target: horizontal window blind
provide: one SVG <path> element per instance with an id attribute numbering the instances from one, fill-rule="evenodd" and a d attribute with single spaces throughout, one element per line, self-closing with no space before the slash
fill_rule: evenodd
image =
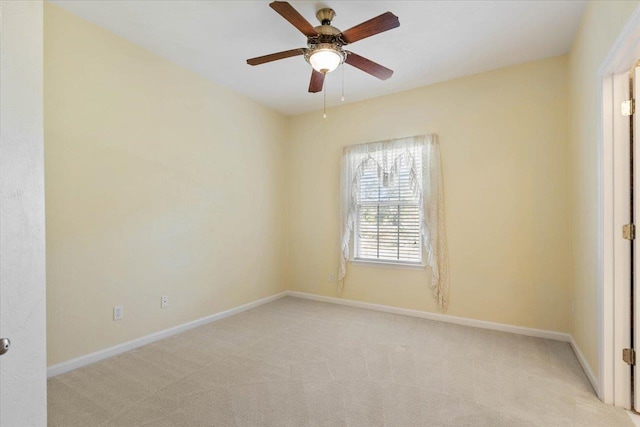
<path id="1" fill-rule="evenodd" d="M 422 182 L 421 153 L 410 153 L 398 150 L 385 153 L 372 153 L 369 159 L 364 163 L 359 183 L 359 193 L 357 211 L 357 230 L 355 242 L 355 255 L 357 259 L 419 264 L 422 260 L 420 211 L 418 187 L 411 185 L 412 181 Z M 412 155 L 418 158 L 413 161 Z"/>

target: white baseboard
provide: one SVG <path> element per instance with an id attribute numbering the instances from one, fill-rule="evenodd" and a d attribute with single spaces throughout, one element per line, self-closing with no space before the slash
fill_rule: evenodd
<path id="1" fill-rule="evenodd" d="M 99 361 L 163 339 L 212 322 L 243 312 L 286 296 L 288 292 L 283 292 L 227 310 L 171 328 L 148 335 L 111 347 L 85 355 L 51 366 L 47 367 L 47 377 L 50 378 Z"/>
<path id="2" fill-rule="evenodd" d="M 218 320 L 240 313 L 287 296 L 331 303 L 409 316 L 462 325 L 560 341 L 570 343 L 588 379 L 596 391 L 598 391 L 598 383 L 585 358 L 572 336 L 566 333 L 530 328 L 428 312 L 344 299 L 305 293 L 296 291 L 285 291 L 280 293 L 190 322 L 145 336 L 48 367 L 46 375 L 50 378 L 134 349 Z"/>
<path id="3" fill-rule="evenodd" d="M 640 415 L 637 414 L 629 410 L 626 411 L 631 420 L 636 427 L 640 427 Z"/>
<path id="4" fill-rule="evenodd" d="M 571 338 L 569 334 L 558 332 L 511 325 L 454 316 L 417 310 L 407 309 L 390 306 L 318 295 L 295 291 L 286 291 L 286 294 L 290 296 L 312 300 L 339 304 L 354 307 L 379 311 L 415 317 L 473 327 L 499 331 L 566 342 L 570 342 Z"/>
<path id="5" fill-rule="evenodd" d="M 586 360 L 582 352 L 573 338 L 570 334 L 552 331 L 531 328 L 478 320 L 442 314 L 402 308 L 331 297 L 318 295 L 295 291 L 286 291 L 286 295 L 300 298 L 344 305 L 354 307 L 410 316 L 473 327 L 481 328 L 517 334 L 566 342 L 570 344 L 581 366 L 593 388 L 597 395 L 599 391 L 599 387 L 597 379 Z"/>
<path id="6" fill-rule="evenodd" d="M 596 394 L 600 397 L 600 391 L 598 381 L 591 368 L 579 347 L 573 337 L 574 336 L 570 336 L 570 343 L 573 350 L 581 366 L 593 388 Z"/>

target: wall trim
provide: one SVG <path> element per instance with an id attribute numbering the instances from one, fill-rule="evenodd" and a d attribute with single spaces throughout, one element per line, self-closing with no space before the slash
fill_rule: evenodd
<path id="1" fill-rule="evenodd" d="M 66 361 L 47 367 L 47 377 L 51 378 L 114 356 L 192 329 L 251 309 L 259 306 L 279 299 L 287 295 L 286 291 L 245 304 L 208 316 L 157 332 L 123 343 Z"/>
<path id="2" fill-rule="evenodd" d="M 569 334 L 560 332 L 530 328 L 467 318 L 417 310 L 401 308 L 390 306 L 319 295 L 295 291 L 286 291 L 286 295 L 290 296 L 312 300 L 332 303 L 354 307 L 379 311 L 415 317 L 473 327 L 512 333 L 534 337 L 544 338 L 559 341 L 570 342 L 571 338 Z"/>
<path id="3" fill-rule="evenodd" d="M 590 366 L 580 348 L 572 335 L 570 335 L 570 343 L 573 350 L 584 372 L 588 379 L 597 395 L 599 388 L 598 380 L 596 376 L 593 372 Z"/>
<path id="4" fill-rule="evenodd" d="M 152 343 L 206 324 L 214 322 L 282 298 L 287 296 L 372 310 L 467 326 L 565 342 L 570 344 L 579 362 L 594 390 L 598 390 L 597 380 L 578 345 L 572 336 L 567 333 L 524 327 L 423 311 L 396 307 L 339 298 L 312 294 L 296 291 L 284 291 L 277 294 L 186 323 L 88 354 L 51 366 L 47 368 L 47 377 L 51 378 L 71 371 Z"/>
<path id="5" fill-rule="evenodd" d="M 511 325 L 429 312 L 411 309 L 407 309 L 384 305 L 318 295 L 295 291 L 285 291 L 288 296 L 355 307 L 421 318 L 473 327 L 548 339 L 570 343 L 573 350 L 588 380 L 596 393 L 599 389 L 597 378 L 594 374 L 590 366 L 572 335 L 565 333 Z"/>

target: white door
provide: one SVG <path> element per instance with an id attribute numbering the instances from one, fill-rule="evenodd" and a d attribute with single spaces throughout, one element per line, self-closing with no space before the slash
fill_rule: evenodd
<path id="1" fill-rule="evenodd" d="M 43 6 L 41 0 L 21 1 L 2 1 L 0 3 L 0 337 L 10 338 L 11 346 L 6 354 L 0 355 L 0 427 L 46 427 L 46 326 L 44 214 L 43 101 Z"/>

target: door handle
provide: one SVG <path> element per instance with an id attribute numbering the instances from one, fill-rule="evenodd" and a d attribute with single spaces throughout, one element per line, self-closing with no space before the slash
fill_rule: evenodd
<path id="1" fill-rule="evenodd" d="M 3 355 L 9 351 L 10 345 L 11 344 L 9 339 L 7 338 L 0 338 L 0 356 Z"/>

